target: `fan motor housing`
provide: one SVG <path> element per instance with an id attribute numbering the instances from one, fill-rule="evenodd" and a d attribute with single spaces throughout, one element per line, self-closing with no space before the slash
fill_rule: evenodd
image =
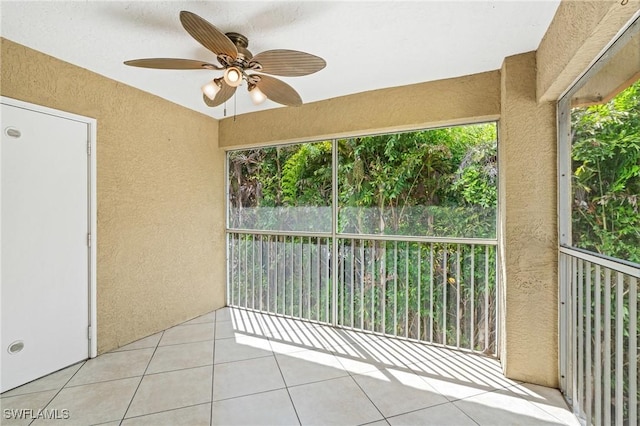
<path id="1" fill-rule="evenodd" d="M 238 52 L 238 57 L 236 61 L 241 65 L 246 66 L 253 56 L 251 52 L 247 49 L 249 42 L 248 38 L 241 34 L 234 32 L 229 32 L 224 34 L 235 44 Z"/>
<path id="2" fill-rule="evenodd" d="M 289 106 L 298 106 L 302 104 L 301 96 L 288 84 L 267 74 L 291 77 L 310 75 L 326 67 L 326 62 L 321 58 L 298 50 L 280 49 L 264 51 L 255 56 L 248 50 L 249 40 L 246 36 L 236 32 L 223 33 L 209 22 L 194 13 L 182 10 L 180 14 L 180 20 L 185 30 L 204 47 L 215 54 L 220 66 L 198 60 L 169 58 L 150 58 L 125 61 L 125 65 L 145 68 L 183 70 L 199 70 L 203 69 L 224 71 L 225 75 L 214 79 L 203 86 L 203 95 L 206 105 L 212 107 L 220 105 L 234 95 L 238 86 L 245 80 L 253 95 L 263 98 L 267 97 L 277 103 Z M 253 74 L 254 70 L 263 74 Z M 13 349 L 18 351 L 18 345 Z"/>

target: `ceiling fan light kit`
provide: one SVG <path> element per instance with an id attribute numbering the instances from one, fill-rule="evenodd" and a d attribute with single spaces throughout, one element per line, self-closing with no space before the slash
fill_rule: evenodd
<path id="1" fill-rule="evenodd" d="M 216 95 L 222 89 L 220 81 L 219 83 L 219 78 L 211 81 L 205 84 L 202 88 L 203 93 L 209 98 L 209 99 L 214 100 Z"/>
<path id="2" fill-rule="evenodd" d="M 254 85 L 250 85 L 249 88 L 249 93 L 252 101 L 254 105 L 258 105 L 264 103 L 262 102 L 266 101 L 267 97 L 258 87 Z"/>
<path id="3" fill-rule="evenodd" d="M 225 70 L 223 78 L 225 83 L 232 87 L 238 87 L 242 82 L 242 72 L 239 68 L 235 67 L 230 67 Z"/>
<path id="4" fill-rule="evenodd" d="M 161 58 L 140 59 L 125 61 L 125 65 L 147 68 L 188 70 L 193 69 L 204 69 L 224 71 L 223 76 L 216 78 L 202 86 L 203 100 L 209 107 L 219 106 L 233 96 L 237 88 L 246 80 L 251 101 L 257 106 L 267 99 L 288 106 L 298 106 L 302 104 L 301 96 L 288 84 L 267 74 L 289 77 L 310 75 L 324 68 L 327 64 L 322 58 L 301 51 L 281 49 L 262 52 L 254 56 L 248 49 L 248 38 L 241 34 L 232 32 L 224 33 L 196 14 L 183 10 L 180 14 L 180 20 L 184 28 L 196 41 L 215 54 L 220 66 L 205 62 L 187 59 Z"/>

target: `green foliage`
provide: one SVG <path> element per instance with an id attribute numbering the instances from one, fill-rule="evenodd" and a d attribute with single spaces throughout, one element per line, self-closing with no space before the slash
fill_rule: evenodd
<path id="1" fill-rule="evenodd" d="M 482 124 L 348 139 L 338 141 L 338 198 L 340 211 L 338 228 L 340 232 L 451 237 L 495 238 L 496 174 L 496 124 Z M 230 206 L 235 213 L 231 214 L 232 226 L 284 227 L 291 230 L 276 211 L 256 219 L 248 219 L 247 207 L 277 208 L 286 207 L 315 207 L 330 206 L 332 197 L 331 142 L 321 142 L 232 152 L 229 158 Z"/>
<path id="2" fill-rule="evenodd" d="M 573 242 L 575 246 L 607 255 L 640 263 L 640 215 L 638 208 L 640 189 L 640 82 L 639 80 L 607 103 L 573 110 L 571 119 L 573 134 L 572 150 L 573 172 L 573 203 L 572 226 Z"/>
<path id="3" fill-rule="evenodd" d="M 349 139 L 339 141 L 339 199 L 341 214 L 338 229 L 344 232 L 452 237 L 495 237 L 496 173 L 496 128 L 494 124 L 485 124 Z"/>
<path id="4" fill-rule="evenodd" d="M 459 168 L 458 174 L 453 186 L 454 190 L 459 192 L 466 203 L 470 205 L 479 205 L 485 208 L 495 207 L 497 200 L 497 167 L 496 144 L 492 140 L 487 140 L 470 147 Z"/>
<path id="5" fill-rule="evenodd" d="M 283 196 L 283 203 L 290 206 L 303 205 L 326 205 L 327 201 L 331 199 L 332 190 L 331 179 L 331 141 L 311 144 L 302 144 L 299 149 L 288 158 L 284 164 L 281 184 Z"/>
<path id="6" fill-rule="evenodd" d="M 235 235 L 230 244 L 231 266 L 230 303 L 330 323 L 334 305 L 338 324 L 469 348 L 490 353 L 495 350 L 495 314 L 496 246 L 435 243 L 415 243 L 338 239 L 336 253 L 330 252 L 331 238 Z M 495 238 L 497 189 L 496 124 L 482 124 L 422 131 L 337 140 L 339 232 L 373 234 Z M 280 213 L 270 208 L 330 206 L 332 195 L 332 142 L 320 142 L 237 152 L 230 154 L 229 179 L 232 226 L 244 226 L 242 208 L 261 208 L 268 213 L 250 224 L 263 229 L 292 229 L 277 217 Z M 317 209 L 307 219 L 306 230 L 313 230 L 318 220 Z M 334 266 L 338 269 L 338 284 L 334 287 L 331 280 Z M 456 315 L 460 315 L 462 325 L 458 331 Z"/>
<path id="7" fill-rule="evenodd" d="M 465 348 L 494 355 L 496 348 L 496 246 L 490 245 L 404 242 L 338 239 L 337 263 L 332 262 L 330 238 L 289 237 L 261 235 L 231 234 L 229 250 L 231 256 L 230 267 L 229 304 L 333 324 L 332 314 L 334 305 L 337 315 L 335 324 L 382 333 Z M 338 285 L 333 287 L 331 269 L 337 267 Z"/>

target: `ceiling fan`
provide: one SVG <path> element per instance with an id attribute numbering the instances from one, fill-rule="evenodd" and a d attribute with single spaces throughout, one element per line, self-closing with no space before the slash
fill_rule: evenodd
<path id="1" fill-rule="evenodd" d="M 139 59 L 124 61 L 125 65 L 147 68 L 160 69 L 187 70 L 204 69 L 224 71 L 223 77 L 215 78 L 202 87 L 204 102 L 211 107 L 219 106 L 233 96 L 238 86 L 245 80 L 253 103 L 257 105 L 268 99 L 287 106 L 298 106 L 302 104 L 302 98 L 291 86 L 280 80 L 265 74 L 291 77 L 308 75 L 321 70 L 326 66 L 326 62 L 320 57 L 300 51 L 282 49 L 265 51 L 254 56 L 248 49 L 248 39 L 244 35 L 233 32 L 223 33 L 213 25 L 196 14 L 186 11 L 180 11 L 180 20 L 183 27 L 196 41 L 215 54 L 220 66 L 201 61 L 188 59 L 158 58 Z"/>

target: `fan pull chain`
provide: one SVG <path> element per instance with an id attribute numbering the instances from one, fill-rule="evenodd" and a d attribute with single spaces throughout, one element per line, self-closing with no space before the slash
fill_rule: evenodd
<path id="1" fill-rule="evenodd" d="M 236 121 L 237 103 L 237 89 L 234 93 L 234 119 L 233 117 L 234 122 Z"/>
<path id="2" fill-rule="evenodd" d="M 226 117 L 227 115 L 226 100 L 224 103 L 224 107 L 223 116 Z"/>

